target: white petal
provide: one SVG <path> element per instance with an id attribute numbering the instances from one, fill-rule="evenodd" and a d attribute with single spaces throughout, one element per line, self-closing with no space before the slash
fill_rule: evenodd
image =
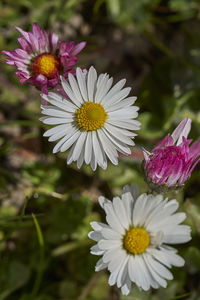
<path id="1" fill-rule="evenodd" d="M 132 221 L 134 226 L 136 227 L 140 225 L 140 226 L 144 225 L 144 217 L 143 219 L 146 203 L 148 198 L 146 194 L 141 194 L 136 201 L 135 205 L 134 205 Z"/>
<path id="2" fill-rule="evenodd" d="M 177 200 L 174 199 L 169 201 L 164 205 L 166 206 L 164 206 L 169 215 L 173 213 L 178 209 L 179 205 L 177 201 Z"/>
<path id="3" fill-rule="evenodd" d="M 164 279 L 156 272 L 155 271 L 152 267 L 150 259 L 151 256 L 146 253 L 145 253 L 144 257 L 143 255 L 147 268 L 149 269 L 149 271 L 156 282 L 161 286 L 165 288 L 166 288 L 167 284 L 166 280 Z"/>
<path id="4" fill-rule="evenodd" d="M 70 148 L 73 143 L 78 139 L 81 133 L 80 131 L 76 131 L 66 142 L 63 142 L 65 143 L 61 146 L 60 151 L 63 152 Z"/>
<path id="5" fill-rule="evenodd" d="M 117 232 L 114 230 L 110 228 L 103 228 L 101 231 L 102 236 L 106 239 L 111 239 L 112 241 L 112 239 L 116 240 L 120 240 L 122 239 L 122 235 Z"/>
<path id="6" fill-rule="evenodd" d="M 79 86 L 83 99 L 86 101 L 88 101 L 88 97 L 86 85 L 86 78 L 81 69 L 79 68 L 78 69 L 77 67 L 76 72 L 77 79 Z"/>
<path id="7" fill-rule="evenodd" d="M 83 151 L 81 151 L 80 155 L 77 161 L 77 167 L 80 169 L 84 161 L 84 152 L 85 148 L 83 148 Z"/>
<path id="8" fill-rule="evenodd" d="M 82 103 L 84 102 L 82 97 L 81 94 L 79 87 L 76 80 L 72 74 L 70 73 L 69 72 L 68 79 L 69 77 L 69 82 L 71 86 L 71 88 L 74 94 L 78 100 L 80 104 L 84 104 Z"/>
<path id="9" fill-rule="evenodd" d="M 92 231 L 88 233 L 88 237 L 93 240 L 98 242 L 101 238 L 102 240 L 102 234 L 100 232 L 94 231 Z"/>
<path id="10" fill-rule="evenodd" d="M 88 131 L 86 139 L 85 148 L 85 153 L 84 157 L 86 164 L 89 164 L 91 160 L 92 152 L 92 132 L 90 131 Z"/>
<path id="11" fill-rule="evenodd" d="M 165 265 L 170 268 L 171 268 L 171 266 L 170 262 L 164 252 L 160 250 L 154 248 L 151 248 L 147 249 L 147 252 L 151 254 L 149 255 L 151 255 L 157 260 L 161 263 Z"/>
<path id="12" fill-rule="evenodd" d="M 187 117 L 185 117 L 176 128 L 173 132 L 171 136 L 172 136 L 173 139 L 177 146 L 181 144 L 182 142 L 182 137 L 188 138 L 187 137 L 191 129 L 191 119 Z"/>
<path id="13" fill-rule="evenodd" d="M 108 263 L 115 257 L 116 257 L 117 252 L 116 249 L 117 248 L 115 248 L 105 251 L 104 252 L 104 253 L 102 258 L 104 263 Z"/>
<path id="14" fill-rule="evenodd" d="M 75 95 L 70 86 L 64 78 L 64 77 L 61 76 L 61 80 L 62 86 L 65 92 L 74 104 L 78 107 L 80 107 L 81 103 L 82 103 Z"/>
<path id="15" fill-rule="evenodd" d="M 109 113 L 111 112 L 120 110 L 122 108 L 128 107 L 132 105 L 133 105 L 137 98 L 138 97 L 128 97 L 125 99 L 123 99 L 123 101 L 118 102 L 114 104 L 108 108 L 107 107 L 107 112 Z"/>
<path id="16" fill-rule="evenodd" d="M 127 282 L 125 281 L 127 277 L 128 273 L 128 265 L 129 255 L 126 255 L 126 257 L 123 262 L 123 264 L 122 264 L 117 277 L 117 287 L 119 288 Z"/>
<path id="17" fill-rule="evenodd" d="M 132 119 L 137 118 L 138 114 L 138 112 L 137 112 L 139 108 L 136 106 L 132 106 L 123 108 L 113 111 L 109 112 L 109 118 L 111 118 L 113 120 L 121 120 Z"/>
<path id="18" fill-rule="evenodd" d="M 107 92 L 106 87 L 109 77 L 107 74 L 103 74 L 102 79 L 101 77 L 100 83 L 98 80 L 97 85 L 97 89 L 95 94 L 95 98 L 94 99 L 96 103 L 102 102 L 101 101 L 101 100 L 105 95 Z"/>
<path id="19" fill-rule="evenodd" d="M 110 203 L 108 204 L 112 205 L 112 202 L 103 196 L 100 196 L 98 199 L 98 201 L 101 207 L 105 210 L 104 206 L 106 203 Z"/>
<path id="20" fill-rule="evenodd" d="M 131 90 L 131 88 L 125 88 L 123 89 L 114 95 L 104 103 L 104 108 L 106 109 L 113 105 L 114 104 L 121 101 L 122 100 L 127 97 Z"/>
<path id="21" fill-rule="evenodd" d="M 121 268 L 124 268 L 124 261 L 126 260 L 127 256 L 125 251 L 123 250 L 117 249 L 112 259 L 108 264 L 108 269 L 111 273 L 109 278 L 109 282 L 108 282 L 111 286 L 115 284 L 120 271 L 121 271 Z"/>
<path id="22" fill-rule="evenodd" d="M 100 249 L 99 249 L 98 245 L 95 245 L 90 248 L 90 253 L 94 255 L 103 255 L 104 253 L 104 251 Z"/>
<path id="23" fill-rule="evenodd" d="M 139 271 L 140 270 L 136 269 L 136 263 L 135 265 L 136 257 L 132 255 L 130 255 L 128 263 L 128 273 L 130 278 L 132 282 L 136 283 L 138 286 L 138 275 Z"/>
<path id="24" fill-rule="evenodd" d="M 62 109 L 68 112 L 70 112 L 74 113 L 76 110 L 77 108 L 78 107 L 74 105 L 69 99 L 67 100 L 63 98 L 59 98 L 58 99 L 59 95 L 55 93 L 49 92 L 48 96 L 48 100 L 47 101 L 53 105 Z"/>
<path id="25" fill-rule="evenodd" d="M 114 230 L 115 230 L 121 234 L 124 234 L 125 230 L 124 229 L 119 221 L 119 220 L 114 211 L 112 204 L 107 203 L 103 206 L 105 207 L 106 215 L 106 219 L 108 223 L 113 229 Z"/>
<path id="26" fill-rule="evenodd" d="M 118 128 L 107 123 L 106 124 L 105 122 L 104 127 L 111 135 L 115 137 L 123 143 L 125 143 L 125 144 L 133 146 L 134 144 L 134 143 L 130 138 L 125 135 L 122 129 L 118 129 Z"/>
<path id="27" fill-rule="evenodd" d="M 153 258 L 151 255 L 148 256 L 149 260 L 149 264 L 153 270 L 163 278 L 170 280 L 173 279 L 173 276 L 171 272 L 165 267 L 154 259 Z"/>
<path id="28" fill-rule="evenodd" d="M 53 153 L 59 152 L 62 145 L 72 136 L 76 133 L 77 133 L 77 129 L 74 127 L 72 127 L 69 134 L 65 135 L 55 146 L 53 149 Z"/>
<path id="29" fill-rule="evenodd" d="M 41 121 L 45 124 L 52 125 L 65 124 L 73 122 L 73 117 L 61 118 L 52 117 L 48 117 L 45 119 L 40 118 Z"/>
<path id="30" fill-rule="evenodd" d="M 160 247 L 160 248 L 162 252 L 166 257 L 166 258 L 169 262 L 171 265 L 175 266 L 180 267 L 184 266 L 185 262 L 183 258 L 175 253 L 174 251 L 167 250 L 163 247 Z"/>
<path id="31" fill-rule="evenodd" d="M 91 160 L 90 165 L 93 171 L 95 171 L 97 167 L 97 160 L 95 155 L 94 154 L 93 147 L 92 149 Z"/>
<path id="32" fill-rule="evenodd" d="M 141 123 L 139 121 L 135 120 L 114 120 L 110 118 L 109 120 L 108 118 L 106 122 L 117 127 L 118 127 L 130 130 L 139 130 L 141 125 Z"/>
<path id="33" fill-rule="evenodd" d="M 113 200 L 113 205 L 115 212 L 119 219 L 122 226 L 126 229 L 128 229 L 130 224 L 128 220 L 126 212 L 123 204 L 120 198 L 118 197 L 114 197 Z"/>
<path id="34" fill-rule="evenodd" d="M 91 227 L 96 231 L 100 231 L 104 228 L 108 228 L 110 227 L 106 224 L 99 222 L 90 222 Z"/>
<path id="35" fill-rule="evenodd" d="M 108 101 L 108 100 L 119 92 L 125 84 L 126 83 L 126 79 L 123 79 L 121 80 L 114 85 L 106 95 L 102 98 L 101 103 L 102 105 Z"/>
<path id="36" fill-rule="evenodd" d="M 48 140 L 50 142 L 55 141 L 61 138 L 67 134 L 71 131 L 72 127 L 68 127 L 64 126 L 67 127 L 50 136 Z"/>
<path id="37" fill-rule="evenodd" d="M 106 168 L 107 164 L 105 160 L 104 159 L 103 153 L 98 140 L 96 131 L 92 131 L 92 142 L 94 153 L 94 155 L 98 164 L 103 168 Z"/>
<path id="38" fill-rule="evenodd" d="M 87 82 L 87 86 L 88 96 L 88 100 L 91 102 L 93 102 L 94 98 L 95 84 L 96 86 L 97 77 L 97 73 L 93 66 L 91 67 L 90 68 L 88 73 Z"/>
<path id="39" fill-rule="evenodd" d="M 114 146 L 113 145 L 101 129 L 99 130 L 97 130 L 97 132 L 99 139 L 106 154 L 110 160 L 114 165 L 117 165 L 118 163 L 118 158 L 117 160 L 118 154 Z"/>
<path id="40" fill-rule="evenodd" d="M 151 286 L 156 289 L 159 288 L 159 284 L 157 282 L 153 277 L 150 271 L 149 270 L 149 269 L 146 263 L 145 258 L 146 253 L 144 253 L 146 252 L 142 253 L 142 256 L 141 254 L 143 261 L 143 266 L 146 274 L 147 274 L 149 282 L 150 282 L 150 286 Z"/>
<path id="41" fill-rule="evenodd" d="M 104 128 L 102 128 L 103 131 L 108 138 L 115 146 L 118 151 L 124 154 L 131 154 L 131 152 L 130 148 L 125 145 L 123 144 L 125 143 L 123 143 L 114 137 Z"/>
<path id="42" fill-rule="evenodd" d="M 56 109 L 49 108 L 47 105 L 47 109 L 43 109 L 42 112 L 43 115 L 51 116 L 55 117 L 68 118 L 70 118 L 71 120 L 72 114 L 65 111 L 63 111 L 59 109 L 55 108 Z"/>
<path id="43" fill-rule="evenodd" d="M 98 243 L 99 248 L 103 250 L 107 250 L 115 248 L 119 248 L 123 245 L 122 244 L 121 240 L 107 240 L 101 239 Z"/>
<path id="44" fill-rule="evenodd" d="M 139 256 L 136 256 L 136 261 L 138 265 L 138 269 L 140 274 L 140 280 L 141 288 L 146 291 L 150 289 L 151 282 L 151 278 L 148 274 L 148 268 L 147 270 L 146 265 L 144 261 L 142 256 L 141 255 L 137 255 Z"/>
<path id="45" fill-rule="evenodd" d="M 87 134 L 87 133 L 88 132 L 85 131 L 81 132 L 81 133 L 78 139 L 77 140 L 73 153 L 73 160 L 75 161 L 79 158 L 81 151 L 83 151 L 84 144 Z"/>
<path id="46" fill-rule="evenodd" d="M 131 288 L 131 282 L 127 273 L 127 277 L 125 281 L 126 282 L 121 288 L 121 290 L 122 294 L 127 296 L 130 292 Z"/>
<path id="47" fill-rule="evenodd" d="M 103 258 L 99 259 L 97 263 L 96 262 L 95 270 L 96 272 L 104 269 L 107 267 L 107 264 L 104 263 L 102 259 Z"/>
<path id="48" fill-rule="evenodd" d="M 53 92 L 49 92 L 48 95 L 44 94 L 40 94 L 41 97 L 45 99 L 45 100 L 49 102 L 50 99 L 54 99 L 55 101 L 62 102 L 63 96 L 57 93 Z"/>
<path id="49" fill-rule="evenodd" d="M 61 124 L 63 125 L 59 125 L 52 128 L 46 131 L 43 135 L 44 137 L 48 137 L 57 133 L 69 127 L 71 128 L 71 125 L 67 124 L 67 125 L 65 124 Z"/>

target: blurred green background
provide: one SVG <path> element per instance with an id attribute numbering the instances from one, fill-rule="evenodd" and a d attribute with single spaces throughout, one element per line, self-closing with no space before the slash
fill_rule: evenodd
<path id="1" fill-rule="evenodd" d="M 94 267 L 98 258 L 90 255 L 89 249 L 93 243 L 86 237 L 90 229 L 89 223 L 93 220 L 104 220 L 104 216 L 98 206 L 97 199 L 100 194 L 110 197 L 121 193 L 122 186 L 134 181 L 138 183 L 142 192 L 147 191 L 140 166 L 142 158 L 141 147 L 150 150 L 157 141 L 168 133 L 186 116 L 192 118 L 192 130 L 189 136 L 195 140 L 200 137 L 200 1 L 196 0 L 134 0 L 15 0 L 0 0 L 0 24 L 1 28 L 0 49 L 13 50 L 18 47 L 17 39 L 20 35 L 15 29 L 15 25 L 31 32 L 31 24 L 36 21 L 47 30 L 58 33 L 62 40 L 79 42 L 83 40 L 87 41 L 87 46 L 79 55 L 79 65 L 86 67 L 94 65 L 99 72 L 107 72 L 117 80 L 127 77 L 127 85 L 132 87 L 132 95 L 138 95 L 137 104 L 140 108 L 140 119 L 142 126 L 130 157 L 121 157 L 118 166 L 109 165 L 106 171 L 99 169 L 93 173 L 86 165 L 79 171 L 74 164 L 66 166 L 66 153 L 56 155 L 52 154 L 53 145 L 41 136 L 47 127 L 38 121 L 40 114 L 40 101 L 39 92 L 33 88 L 21 85 L 14 73 L 16 69 L 5 64 L 5 56 L 1 54 L 0 75 L 0 261 L 0 300 L 109 300 L 125 299 L 130 300 L 187 299 L 200 300 L 200 180 L 198 166 L 182 191 L 168 196 L 177 198 L 180 202 L 181 210 L 186 212 L 188 216 L 186 223 L 191 225 L 193 238 L 190 243 L 177 247 L 186 261 L 185 268 L 173 268 L 174 278 L 165 289 L 161 288 L 157 291 L 141 292 L 134 287 L 129 297 L 123 297 L 115 287 L 109 287 L 107 281 L 109 275 L 105 272 L 94 273 Z"/>

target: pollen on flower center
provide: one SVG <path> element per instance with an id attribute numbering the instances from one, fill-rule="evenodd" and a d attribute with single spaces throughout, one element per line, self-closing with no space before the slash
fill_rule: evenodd
<path id="1" fill-rule="evenodd" d="M 124 238 L 124 248 L 129 252 L 133 254 L 139 254 L 144 252 L 148 246 L 150 242 L 150 240 L 149 235 L 145 229 L 137 227 L 138 228 L 133 228 L 129 230 L 126 234 Z"/>
<path id="2" fill-rule="evenodd" d="M 56 72 L 60 70 L 60 63 L 59 61 L 56 57 L 49 53 L 44 53 L 42 54 L 37 56 L 33 62 L 32 67 L 32 72 L 33 76 L 37 76 L 37 75 L 41 74 L 48 78 L 48 79 L 52 79 L 54 76 Z"/>
<path id="3" fill-rule="evenodd" d="M 104 108 L 101 104 L 97 103 L 89 102 L 85 102 L 82 106 L 77 112 L 76 117 L 77 122 L 80 128 L 82 128 L 87 131 L 97 130 L 97 129 L 101 128 L 104 124 L 108 115 L 107 114 L 104 109 Z"/>

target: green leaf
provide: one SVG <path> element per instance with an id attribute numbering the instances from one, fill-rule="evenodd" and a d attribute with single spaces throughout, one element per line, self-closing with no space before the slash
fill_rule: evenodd
<path id="1" fill-rule="evenodd" d="M 193 272 L 195 271 L 197 271 L 195 272 L 200 271 L 200 250 L 196 247 L 193 246 L 189 247 L 186 251 L 185 258 L 187 261 L 187 263 L 190 268 Z"/>
<path id="2" fill-rule="evenodd" d="M 30 269 L 23 264 L 17 261 L 12 261 L 8 268 L 8 270 L 6 278 L 7 278 L 5 287 L 4 291 L 0 293 L 0 300 L 4 300 L 5 299 L 16 290 L 26 284 L 30 276 Z"/>

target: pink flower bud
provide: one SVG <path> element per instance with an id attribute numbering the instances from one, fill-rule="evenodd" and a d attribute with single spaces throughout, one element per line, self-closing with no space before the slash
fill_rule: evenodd
<path id="1" fill-rule="evenodd" d="M 150 185 L 151 188 L 160 189 L 164 187 L 169 188 L 177 188 L 183 186 L 185 182 L 190 176 L 192 172 L 195 167 L 200 161 L 200 140 L 189 146 L 193 140 L 187 138 L 191 128 L 191 119 L 185 117 L 177 127 L 172 134 L 167 136 L 157 144 L 150 154 L 145 150 L 143 151 L 144 155 L 144 170 L 147 181 Z"/>

